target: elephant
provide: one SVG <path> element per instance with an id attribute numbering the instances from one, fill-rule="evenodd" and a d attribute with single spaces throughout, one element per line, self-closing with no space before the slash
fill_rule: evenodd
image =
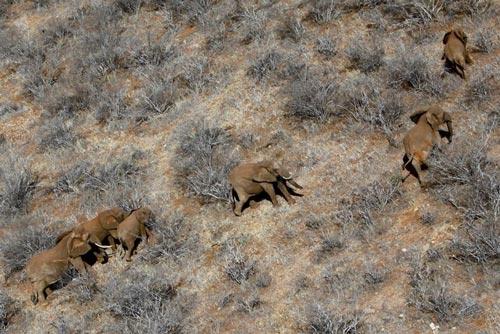
<path id="1" fill-rule="evenodd" d="M 445 60 L 445 68 L 452 71 L 456 72 L 462 79 L 466 79 L 465 70 L 465 63 L 470 64 L 473 62 L 467 50 L 466 43 L 467 45 L 467 35 L 460 29 L 455 29 L 450 31 L 445 34 L 443 40 L 444 48 L 444 52 L 441 59 Z"/>
<path id="2" fill-rule="evenodd" d="M 79 217 L 80 224 L 77 226 L 84 229 L 90 236 L 90 241 L 94 244 L 99 244 L 106 240 L 108 241 L 113 251 L 116 250 L 115 238 L 117 240 L 117 228 L 122 221 L 130 214 L 120 207 L 115 207 L 98 213 L 98 214 L 94 219 L 90 220 L 83 216 Z M 105 255 L 104 250 L 101 247 L 92 249 L 96 258 L 100 263 L 104 263 Z M 72 231 L 67 231 L 57 238 L 59 240 Z"/>
<path id="3" fill-rule="evenodd" d="M 145 239 L 148 243 L 151 234 L 145 224 L 148 220 L 152 218 L 152 211 L 147 208 L 140 208 L 133 211 L 122 223 L 118 225 L 117 232 L 117 236 L 122 246 L 124 256 L 126 252 L 126 261 L 131 261 L 131 256 L 135 248 L 137 238 Z"/>
<path id="4" fill-rule="evenodd" d="M 413 113 L 409 118 L 416 124 L 405 136 L 403 140 L 405 151 L 402 168 L 407 170 L 408 174 L 403 176 L 402 181 L 404 182 L 409 175 L 413 172 L 415 173 L 420 185 L 423 186 L 421 175 L 422 169 L 427 167 L 425 163 L 433 147 L 437 146 L 441 150 L 441 133 L 439 129 L 440 125 L 446 123 L 448 130 L 446 137 L 451 144 L 453 133 L 452 122 L 450 114 L 437 105 L 432 105 L 419 110 Z M 411 168 L 415 169 L 412 172 Z"/>
<path id="5" fill-rule="evenodd" d="M 276 166 L 273 162 L 265 160 L 257 163 L 244 163 L 239 165 L 232 169 L 228 176 L 229 182 L 232 187 L 232 198 L 234 205 L 233 209 L 236 216 L 241 216 L 243 206 L 250 197 L 260 194 L 263 192 L 267 193 L 271 199 L 273 206 L 279 206 L 274 189 L 274 185 L 276 185 L 290 205 L 296 202 L 291 196 L 287 189 L 287 183 L 298 189 L 303 188 L 292 179 L 292 175 L 288 170 L 281 166 Z M 236 194 L 238 199 L 236 199 Z"/>
<path id="6" fill-rule="evenodd" d="M 49 286 L 57 282 L 72 264 L 79 272 L 86 272 L 87 268 L 81 257 L 91 250 L 91 245 L 90 234 L 79 226 L 63 236 L 54 247 L 43 251 L 33 256 L 28 262 L 26 266 L 26 272 L 32 286 L 31 302 L 36 305 L 39 300 L 45 301 L 46 297 L 45 293 L 50 294 L 51 290 Z M 99 244 L 95 245 L 99 247 L 106 247 Z"/>

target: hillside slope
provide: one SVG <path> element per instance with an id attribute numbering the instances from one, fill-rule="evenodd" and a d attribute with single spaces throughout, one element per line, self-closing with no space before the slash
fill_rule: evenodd
<path id="1" fill-rule="evenodd" d="M 499 330 L 500 165 L 499 96 L 499 4 L 495 1 L 478 0 L 438 1 L 371 0 L 253 1 L 207 0 L 164 1 L 158 0 L 18 0 L 0 2 L 0 252 L 3 282 L 0 292 L 0 330 L 9 333 L 493 333 Z M 68 274 L 46 303 L 33 306 L 23 267 L 30 256 L 54 244 L 56 236 L 75 224 L 80 215 L 91 217 L 112 205 L 130 209 L 147 205 L 155 214 L 152 243 L 140 246 L 131 263 L 112 255 L 105 264 L 94 264 L 89 275 Z M 241 218 L 232 214 L 227 172 L 240 161 L 274 160 L 290 168 L 304 189 L 293 206 L 280 197 L 280 208 L 263 198 L 245 209 Z M 401 184 L 402 139 L 413 124 L 408 117 L 417 109 L 436 102 L 453 115 L 454 141 L 430 157 L 428 178 L 433 185 L 422 190 L 414 177 Z M 442 69 L 443 33 L 458 26 L 466 32 L 474 63 L 466 67 L 467 81 Z"/>

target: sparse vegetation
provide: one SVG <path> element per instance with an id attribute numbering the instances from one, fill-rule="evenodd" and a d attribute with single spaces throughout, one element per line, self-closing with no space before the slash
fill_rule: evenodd
<path id="1" fill-rule="evenodd" d="M 0 0 L 0 159 L 0 271 L 7 282 L 0 293 L 0 332 L 117 333 L 213 333 L 222 332 L 383 333 L 440 332 L 494 333 L 498 325 L 498 303 L 490 292 L 497 283 L 499 238 L 498 127 L 500 120 L 498 89 L 498 3 L 490 0 L 321 0 L 306 1 L 160 0 L 108 0 L 104 1 Z M 110 252 L 105 263 L 93 265 L 88 276 L 70 268 L 53 287 L 58 290 L 42 305 L 31 306 L 24 267 L 29 257 L 53 245 L 57 235 L 75 225 L 81 215 L 92 219 L 99 211 L 117 205 L 128 211 L 148 206 L 155 214 L 147 224 L 152 233 L 147 242 L 140 242 L 131 263 Z M 272 207 L 266 195 L 252 197 L 249 210 L 240 218 L 231 213 L 228 173 L 239 161 L 252 162 L 267 159 L 288 165 L 304 188 L 292 206 L 279 196 L 280 207 Z M 412 177 L 401 183 L 402 138 L 413 124 L 407 117 L 422 106 L 436 103 L 453 115 L 454 141 L 434 151 L 428 161 L 427 188 L 421 189 Z M 466 65 L 467 80 L 444 72 L 442 35 L 452 27 L 464 29 L 474 62 Z"/>
<path id="2" fill-rule="evenodd" d="M 179 141 L 176 160 L 173 162 L 180 178 L 180 183 L 192 194 L 208 200 L 220 200 L 229 202 L 230 194 L 230 187 L 227 179 L 227 175 L 231 168 L 235 166 L 237 162 L 235 155 L 232 150 L 233 141 L 227 132 L 222 128 L 210 125 L 202 121 L 189 124 L 181 135 Z"/>
<path id="3" fill-rule="evenodd" d="M 182 300 L 182 296 L 179 296 L 175 283 L 166 279 L 160 272 L 152 272 L 148 273 L 135 270 L 119 277 L 111 281 L 104 291 L 103 295 L 106 309 L 116 316 L 119 322 L 114 326 L 114 331 L 123 331 L 127 333 L 147 332 L 148 333 L 178 333 L 183 332 L 185 327 L 184 320 L 188 316 L 189 310 L 188 306 Z"/>
<path id="4" fill-rule="evenodd" d="M 36 220 L 19 219 L 10 223 L 18 228 L 10 232 L 8 236 L 0 246 L 0 255 L 3 266 L 4 275 L 7 279 L 14 273 L 23 269 L 30 258 L 37 253 L 45 249 L 52 247 L 55 243 L 56 238 L 60 231 L 56 230 L 49 225 L 45 224 L 34 224 Z M 21 221 L 23 225 L 19 226 Z"/>
<path id="5" fill-rule="evenodd" d="M 480 311 L 480 307 L 474 300 L 458 296 L 452 292 L 446 280 L 439 271 L 422 262 L 415 262 L 410 274 L 412 290 L 409 299 L 409 304 L 424 313 L 430 313 L 436 316 L 437 320 L 442 323 L 449 322 L 456 322 L 466 317 L 470 317 L 476 315 Z"/>
<path id="6" fill-rule="evenodd" d="M 390 83 L 394 87 L 415 89 L 416 91 L 435 96 L 441 96 L 444 92 L 444 87 L 440 80 L 438 80 L 440 74 L 434 72 L 428 58 L 424 56 L 418 50 L 407 50 L 401 47 L 398 51 L 398 55 L 388 61 L 388 65 L 387 65 Z"/>
<path id="7" fill-rule="evenodd" d="M 363 322 L 362 317 L 359 313 L 355 312 L 345 314 L 337 312 L 330 311 L 320 304 L 313 306 L 311 311 L 309 311 L 308 333 L 326 334 L 331 333 L 331 334 L 350 333 L 354 334 L 359 332 L 362 327 Z"/>
<path id="8" fill-rule="evenodd" d="M 384 65 L 384 58 L 385 52 L 383 48 L 378 41 L 372 41 L 371 43 L 363 41 L 361 36 L 354 40 L 356 41 L 347 49 L 347 55 L 353 66 L 363 72 L 366 73 L 372 72 L 377 70 Z"/>
<path id="9" fill-rule="evenodd" d="M 8 296 L 5 292 L 6 291 L 0 291 L 0 329 L 2 332 L 8 327 L 10 319 L 15 313 L 18 309 L 13 299 Z"/>
<path id="10" fill-rule="evenodd" d="M 338 114 L 336 113 L 335 100 L 335 92 L 337 88 L 337 84 L 334 80 L 323 82 L 316 78 L 304 78 L 293 82 L 291 86 L 290 93 L 291 98 L 287 105 L 288 115 L 301 120 L 314 120 L 321 123 Z"/>
<path id="11" fill-rule="evenodd" d="M 37 176 L 32 171 L 27 161 L 19 157 L 9 156 L 7 163 L 0 167 L 1 192 L 0 193 L 0 214 L 7 216 L 13 216 L 21 213 L 25 213 L 30 200 L 33 196 L 38 182 Z"/>

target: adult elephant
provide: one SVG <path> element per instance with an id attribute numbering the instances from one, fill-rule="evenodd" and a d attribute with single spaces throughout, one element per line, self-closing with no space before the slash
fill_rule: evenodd
<path id="1" fill-rule="evenodd" d="M 295 201 L 291 196 L 287 188 L 287 183 L 297 188 L 301 189 L 303 188 L 292 179 L 292 174 L 284 167 L 275 165 L 273 162 L 267 160 L 255 163 L 246 163 L 236 166 L 229 174 L 229 182 L 232 187 L 232 196 L 234 204 L 234 212 L 237 216 L 241 216 L 243 205 L 247 202 L 250 197 L 260 194 L 263 192 L 267 193 L 271 199 L 273 206 L 279 206 L 273 186 L 277 186 L 289 204 L 295 203 Z"/>
<path id="2" fill-rule="evenodd" d="M 51 291 L 49 286 L 59 281 L 71 264 L 80 272 L 86 272 L 86 266 L 81 257 L 91 250 L 90 234 L 84 230 L 81 226 L 79 226 L 61 238 L 54 247 L 34 255 L 28 262 L 26 266 L 26 272 L 32 286 L 31 299 L 34 304 L 37 304 L 39 300 L 46 300 L 45 291 L 48 295 Z"/>
<path id="3" fill-rule="evenodd" d="M 402 181 L 405 181 L 410 174 L 414 173 L 418 180 L 421 186 L 423 186 L 422 177 L 422 170 L 426 167 L 426 161 L 432 149 L 435 147 L 441 148 L 441 136 L 439 128 L 441 125 L 446 124 L 448 129 L 446 136 L 450 143 L 453 135 L 452 120 L 450 114 L 437 105 L 433 105 L 417 111 L 409 117 L 416 124 L 404 137 L 403 142 L 405 150 L 405 154 L 403 158 L 403 172 L 406 168 L 406 175 L 403 175 Z"/>
<path id="4" fill-rule="evenodd" d="M 118 207 L 115 207 L 98 213 L 96 217 L 91 220 L 87 220 L 84 216 L 79 218 L 80 223 L 77 227 L 82 229 L 89 234 L 89 239 L 92 244 L 102 244 L 106 239 L 114 252 L 116 249 L 115 239 L 117 239 L 117 230 L 118 226 L 130 213 Z M 94 247 L 93 252 L 96 258 L 100 263 L 104 262 L 105 254 L 102 247 Z M 59 240 L 72 231 L 67 231 L 57 238 Z"/>

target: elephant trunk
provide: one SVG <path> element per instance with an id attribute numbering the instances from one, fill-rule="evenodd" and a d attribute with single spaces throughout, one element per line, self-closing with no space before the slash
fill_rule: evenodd
<path id="1" fill-rule="evenodd" d="M 296 182 L 292 179 L 291 178 L 286 181 L 295 187 L 299 189 L 303 189 L 303 187 L 301 186 Z"/>

